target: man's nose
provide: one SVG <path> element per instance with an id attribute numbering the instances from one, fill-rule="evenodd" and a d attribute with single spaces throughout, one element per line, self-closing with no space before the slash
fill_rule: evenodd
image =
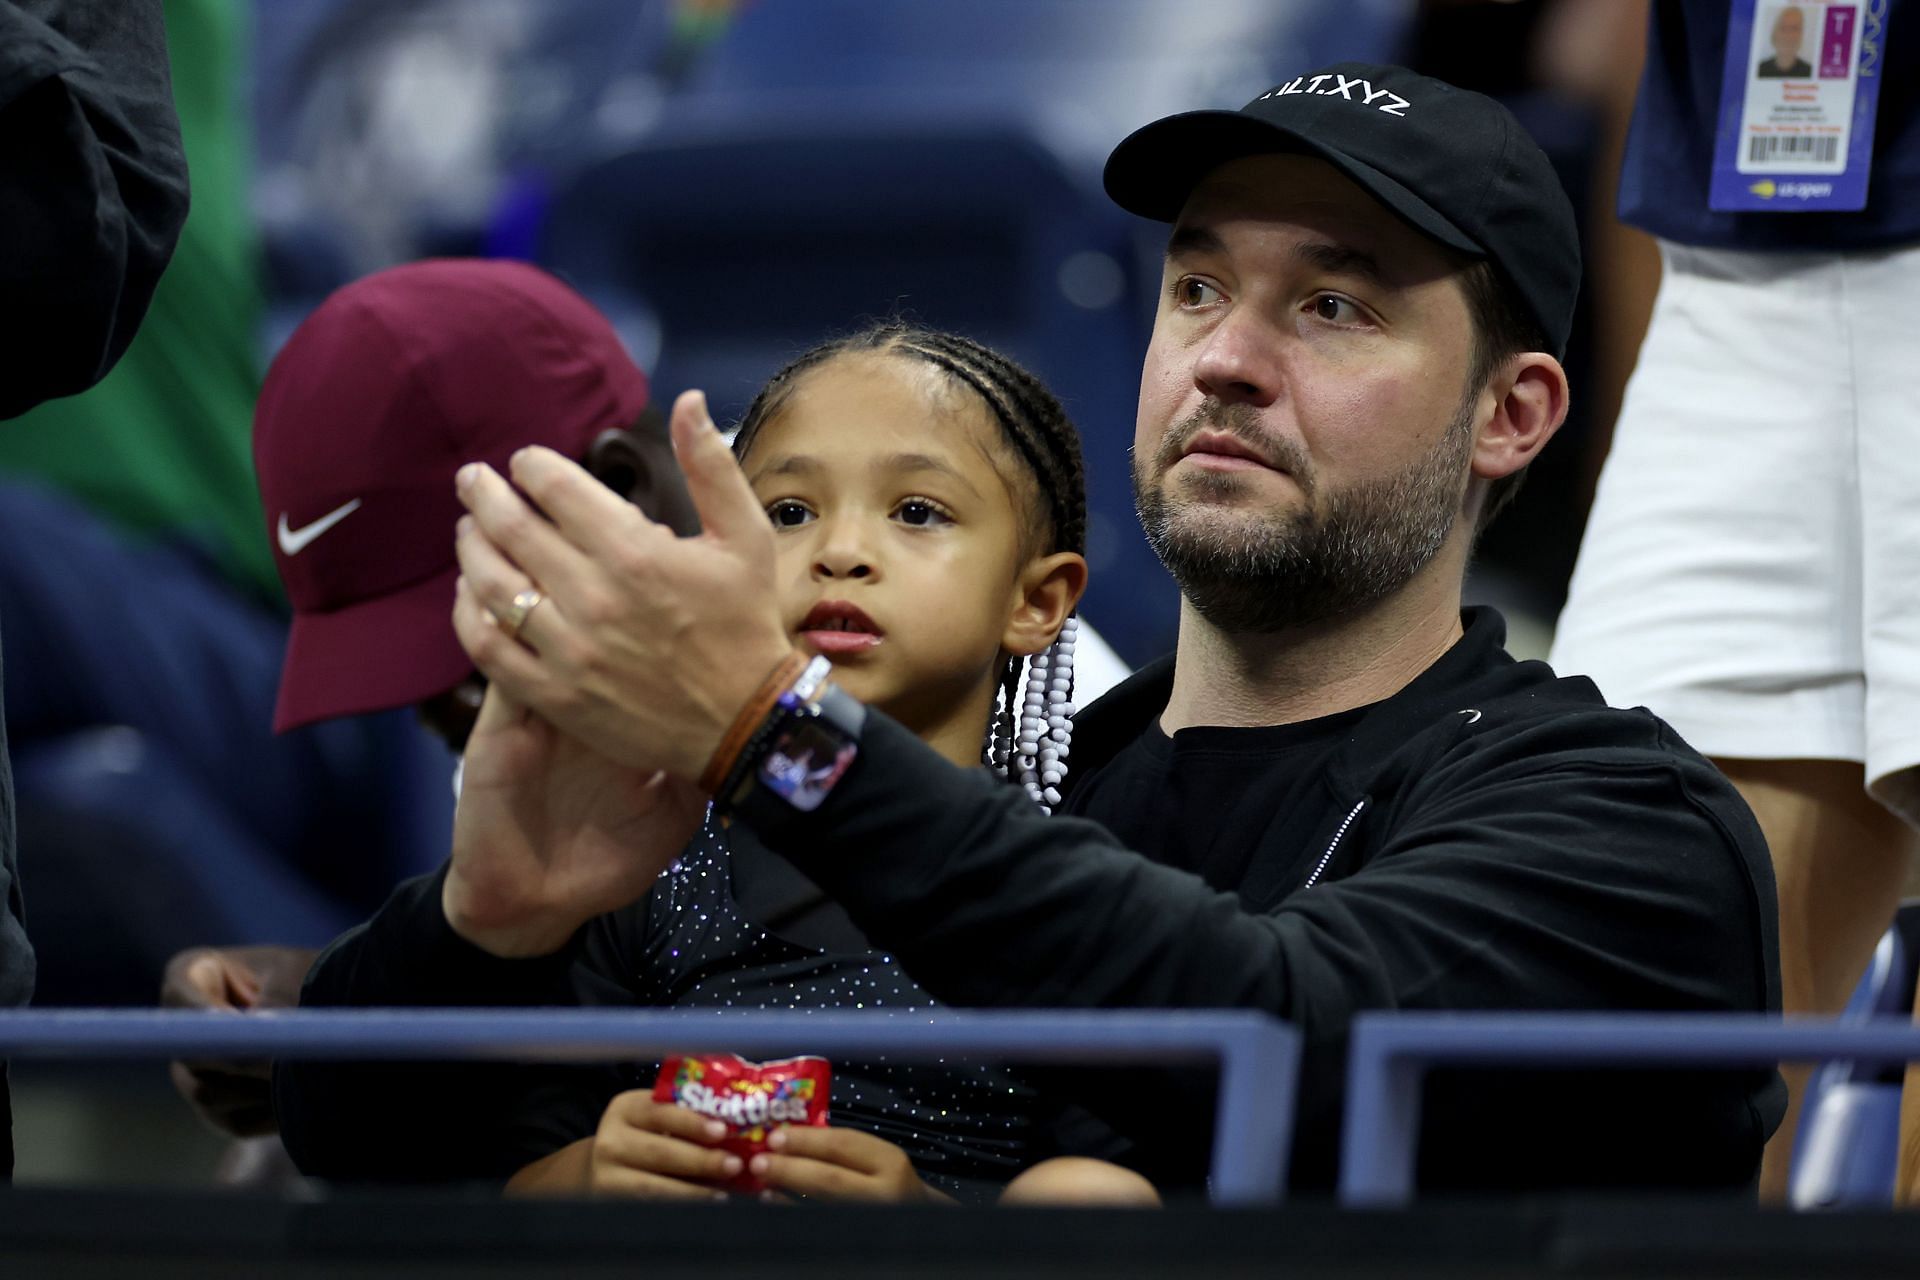
<path id="1" fill-rule="evenodd" d="M 1223 319 L 1207 336 L 1194 364 L 1193 377 L 1199 390 L 1224 403 L 1247 403 L 1264 407 L 1278 398 L 1281 388 L 1279 357 L 1280 336 L 1269 323 L 1247 310 L 1239 310 Z"/>

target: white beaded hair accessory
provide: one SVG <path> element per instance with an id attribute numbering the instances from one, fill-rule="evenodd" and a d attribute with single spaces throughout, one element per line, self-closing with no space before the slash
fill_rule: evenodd
<path id="1" fill-rule="evenodd" d="M 1054 643 L 1030 659 L 1016 734 L 1011 744 L 1003 737 L 995 743 L 994 760 L 1009 776 L 1018 778 L 1033 801 L 1049 814 L 1061 801 L 1060 787 L 1066 775 L 1070 751 L 1074 655 L 1078 627 L 1076 618 L 1068 617 Z"/>

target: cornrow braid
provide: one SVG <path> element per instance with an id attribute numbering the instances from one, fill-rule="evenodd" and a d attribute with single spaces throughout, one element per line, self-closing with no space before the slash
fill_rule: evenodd
<path id="1" fill-rule="evenodd" d="M 885 354 L 920 360 L 941 370 L 950 380 L 967 388 L 988 407 L 1009 444 L 1031 472 L 1042 509 L 1043 527 L 1030 530 L 1032 544 L 1041 550 L 1084 553 L 1086 533 L 1085 473 L 1078 435 L 1063 407 L 1039 379 L 1007 357 L 968 338 L 892 320 L 831 341 L 803 353 L 774 375 L 746 410 L 734 438 L 734 452 L 743 459 L 760 430 L 783 409 L 805 374 L 840 356 L 858 353 Z M 1026 664 L 1025 693 L 1020 693 L 1022 660 L 1012 655 L 1000 677 L 995 710 L 982 751 L 983 763 L 1022 783 L 1035 802 L 1048 809 L 1059 803 L 1070 750 L 1074 653 L 1078 624 L 1070 617 L 1052 644 Z"/>

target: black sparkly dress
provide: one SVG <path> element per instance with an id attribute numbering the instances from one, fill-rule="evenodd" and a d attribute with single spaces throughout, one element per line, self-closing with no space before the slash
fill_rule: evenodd
<path id="1" fill-rule="evenodd" d="M 873 950 L 842 910 L 783 860 L 765 850 L 744 827 L 724 831 L 711 819 L 640 904 L 590 923 L 577 963 L 582 1004 L 812 1011 L 864 1009 L 910 1013 L 938 1008 L 889 955 Z M 894 1065 L 883 1060 L 832 1063 L 831 1121 L 870 1132 L 905 1149 L 925 1181 L 966 1201 L 989 1196 L 1020 1170 L 1057 1151 L 1052 1134 L 1058 1118 L 1037 1093 L 1007 1071 L 972 1064 Z M 585 1089 L 580 1100 L 595 1122 L 614 1091 L 651 1087 L 657 1063 L 617 1066 L 604 1093 Z M 795 1042 L 792 1054 L 811 1052 L 805 1042 Z"/>
<path id="2" fill-rule="evenodd" d="M 336 940 L 318 959 L 302 990 L 307 1007 L 488 1006 L 656 1007 L 799 1011 L 862 1010 L 921 1012 L 937 1007 L 889 955 L 873 949 L 840 907 L 742 827 L 725 830 L 711 819 L 641 901 L 588 923 L 561 954 L 532 960 L 503 960 L 475 948 L 451 930 L 439 905 L 445 870 L 405 882 L 372 919 Z M 608 1102 L 621 1091 L 651 1088 L 659 1065 L 651 1061 L 603 1065 L 286 1062 L 276 1063 L 273 1092 L 284 1143 L 303 1172 L 333 1180 L 395 1182 L 495 1181 L 596 1130 Z M 1077 1108 L 1057 1105 L 1007 1069 L 977 1062 L 899 1063 L 833 1060 L 831 1122 L 864 1130 L 902 1147 L 926 1182 L 966 1203 L 987 1202 L 1020 1170 L 1054 1154 L 1118 1155 L 1110 1133 Z M 803 1038 L 774 1058 L 813 1052 Z"/>

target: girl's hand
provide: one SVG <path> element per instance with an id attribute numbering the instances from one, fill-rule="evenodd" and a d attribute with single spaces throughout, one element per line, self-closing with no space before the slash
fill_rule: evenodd
<path id="1" fill-rule="evenodd" d="M 750 1168 L 776 1193 L 825 1200 L 910 1203 L 950 1203 L 950 1199 L 922 1182 L 904 1151 L 895 1145 L 861 1130 L 838 1127 L 787 1126 L 773 1131 L 768 1140 L 769 1151 L 752 1157 Z"/>
<path id="2" fill-rule="evenodd" d="M 724 1136 L 726 1126 L 681 1107 L 654 1102 L 649 1091 L 630 1091 L 616 1096 L 607 1107 L 595 1134 L 570 1144 L 524 1167 L 507 1182 L 505 1191 L 508 1196 L 591 1196 L 656 1199 L 723 1200 L 728 1197 L 716 1184 L 740 1173 L 740 1157 L 707 1145 Z"/>
<path id="3" fill-rule="evenodd" d="M 637 901 L 698 830 L 706 799 L 689 785 L 663 775 L 638 772 L 612 762 L 555 729 L 494 686 L 489 689 L 466 751 L 461 794 L 455 815 L 452 864 L 443 891 L 443 911 L 456 932 L 496 956 L 536 956 L 557 951 L 584 921 Z"/>
<path id="4" fill-rule="evenodd" d="M 656 1102 L 648 1091 L 631 1091 L 617 1096 L 608 1106 L 593 1140 L 585 1191 L 595 1196 L 664 1199 L 725 1200 L 728 1195 L 716 1185 L 739 1174 L 743 1167 L 739 1156 L 707 1145 L 725 1136 L 726 1125 L 680 1106 Z"/>

